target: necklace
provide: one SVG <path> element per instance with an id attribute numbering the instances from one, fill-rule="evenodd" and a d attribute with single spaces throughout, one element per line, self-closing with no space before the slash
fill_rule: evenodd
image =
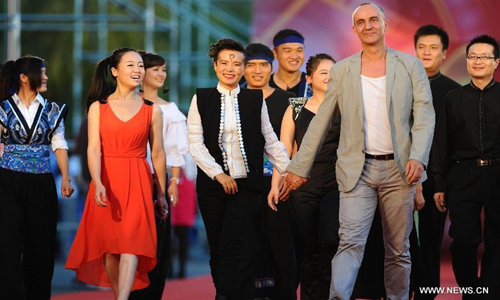
<path id="1" fill-rule="evenodd" d="M 243 140 L 241 122 L 239 107 L 238 100 L 238 95 L 235 93 L 234 98 L 233 107 L 235 112 L 235 116 L 238 135 L 238 139 L 241 152 L 247 173 L 249 172 L 248 162 Z M 222 153 L 223 159 L 224 170 L 229 171 L 227 160 L 227 154 L 223 146 L 222 142 L 222 138 L 224 130 L 225 120 L 225 110 L 226 106 L 225 101 L 225 94 L 221 93 L 220 126 L 219 125 L 218 143 L 219 147 Z"/>

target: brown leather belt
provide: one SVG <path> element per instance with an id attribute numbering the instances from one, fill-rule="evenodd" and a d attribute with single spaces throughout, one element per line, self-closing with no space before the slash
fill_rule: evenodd
<path id="1" fill-rule="evenodd" d="M 394 158 L 394 154 L 388 154 L 374 155 L 366 153 L 365 154 L 365 158 L 379 160 L 393 160 Z"/>

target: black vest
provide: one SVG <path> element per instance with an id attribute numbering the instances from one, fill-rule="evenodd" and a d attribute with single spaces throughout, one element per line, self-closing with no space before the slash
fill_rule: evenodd
<path id="1" fill-rule="evenodd" d="M 263 154 L 265 142 L 261 129 L 261 115 L 263 95 L 261 90 L 253 90 L 241 89 L 238 95 L 238 99 L 244 147 L 246 153 L 249 170 L 247 174 L 248 186 L 259 191 L 262 189 L 263 169 Z M 211 155 L 220 166 L 223 167 L 223 161 L 222 152 L 219 147 L 218 138 L 220 127 L 221 103 L 221 95 L 216 88 L 206 88 L 202 89 L 197 89 L 197 103 L 203 129 L 204 143 Z M 222 185 L 217 181 L 210 178 L 198 167 L 197 183 L 196 181 L 197 191 L 216 189 L 222 189 Z M 223 171 L 229 175 L 229 171 Z"/>

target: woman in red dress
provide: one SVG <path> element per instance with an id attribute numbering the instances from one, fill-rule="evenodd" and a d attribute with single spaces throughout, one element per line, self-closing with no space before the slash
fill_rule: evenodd
<path id="1" fill-rule="evenodd" d="M 127 300 L 131 291 L 149 286 L 147 273 L 156 265 L 156 240 L 154 210 L 152 199 L 153 188 L 151 171 L 146 159 L 148 138 L 151 146 L 153 166 L 157 177 L 158 187 L 157 202 L 165 218 L 168 206 L 165 199 L 166 165 L 162 139 L 162 116 L 160 108 L 155 104 L 140 97 L 137 89 L 144 76 L 144 68 L 142 58 L 134 49 L 122 48 L 114 51 L 112 55 L 97 64 L 92 85 L 87 102 L 89 125 L 88 161 L 90 173 L 92 178 L 82 219 L 65 267 L 75 270 L 79 280 L 90 284 L 112 288 L 116 299 Z M 110 72 L 117 88 L 112 89 L 107 79 Z"/>

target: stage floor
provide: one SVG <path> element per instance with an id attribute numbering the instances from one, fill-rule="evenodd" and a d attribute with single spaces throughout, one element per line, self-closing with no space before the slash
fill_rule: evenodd
<path id="1" fill-rule="evenodd" d="M 211 279 L 209 275 L 205 275 L 181 280 L 173 280 L 167 281 L 162 300 L 214 300 L 215 291 Z M 457 287 L 449 260 L 445 260 L 442 264 L 441 275 L 441 287 L 447 288 L 451 289 L 445 294 L 441 294 L 435 299 L 440 300 L 457 300 L 461 299 L 461 294 L 456 293 L 450 288 Z M 111 291 L 93 290 L 95 291 L 89 291 L 69 293 L 56 295 L 51 298 L 54 300 L 86 300 L 90 299 L 97 300 L 108 300 L 113 298 L 113 295 Z"/>

